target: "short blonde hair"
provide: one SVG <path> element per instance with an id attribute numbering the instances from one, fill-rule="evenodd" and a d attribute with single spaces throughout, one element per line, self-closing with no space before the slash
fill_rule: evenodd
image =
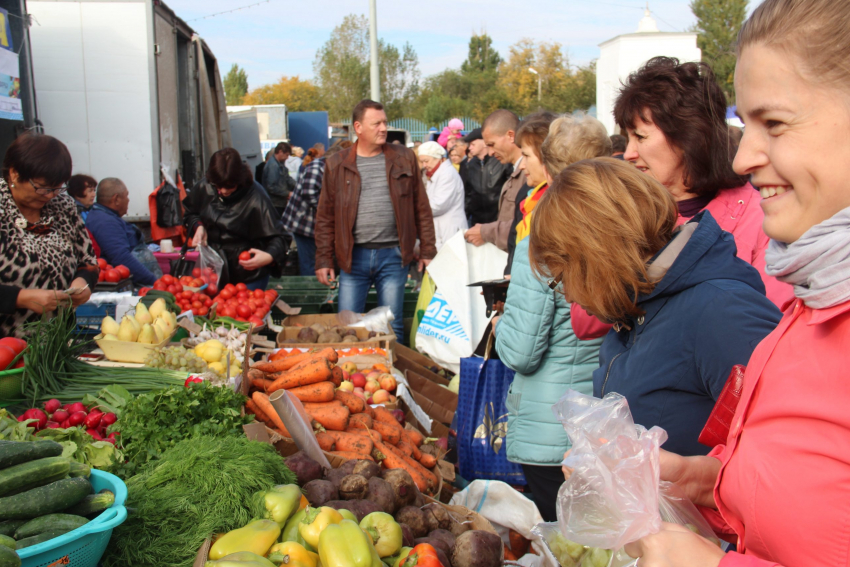
<path id="1" fill-rule="evenodd" d="M 303 156 L 304 152 L 303 148 L 298 146 L 292 146 L 292 154 L 296 157 L 300 158 Z"/>
<path id="2" fill-rule="evenodd" d="M 530 231 L 529 255 L 532 268 L 536 274 L 561 280 L 566 297 L 604 320 L 615 323 L 644 313 L 636 304 L 638 296 L 651 292 L 657 282 L 650 281 L 646 263 L 672 239 L 678 216 L 676 203 L 664 186 L 629 163 L 612 158 L 598 158 L 577 162 L 559 173 L 535 209 Z"/>
<path id="3" fill-rule="evenodd" d="M 803 65 L 806 76 L 815 81 L 839 86 L 846 91 L 850 89 L 850 4 L 846 0 L 764 0 L 744 23 L 739 33 L 737 48 L 739 57 L 744 47 L 754 44 L 763 44 L 769 47 L 779 49 L 798 57 Z"/>
<path id="4" fill-rule="evenodd" d="M 576 115 L 564 115 L 557 118 L 550 124 L 548 134 L 541 147 L 541 159 L 547 171 L 551 177 L 555 177 L 568 166 L 578 161 L 600 157 L 611 156 L 613 149 L 612 143 L 603 124 L 593 117 L 581 113 Z"/>

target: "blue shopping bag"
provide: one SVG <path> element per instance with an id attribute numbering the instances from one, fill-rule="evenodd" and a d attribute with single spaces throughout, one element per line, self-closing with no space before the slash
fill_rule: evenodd
<path id="1" fill-rule="evenodd" d="M 477 479 L 498 480 L 515 485 L 526 485 L 520 464 L 508 462 L 506 454 L 507 418 L 509 414 L 504 403 L 515 373 L 500 361 L 487 358 L 472 357 L 460 359 L 460 384 L 456 414 L 457 424 L 457 444 L 460 475 L 469 482 Z M 487 354 L 490 353 L 492 338 L 488 342 Z"/>

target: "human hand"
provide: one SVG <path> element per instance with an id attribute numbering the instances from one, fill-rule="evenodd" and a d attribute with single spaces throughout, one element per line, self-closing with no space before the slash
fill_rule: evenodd
<path id="1" fill-rule="evenodd" d="M 251 258 L 246 260 L 239 260 L 240 265 L 247 270 L 256 270 L 272 263 L 274 258 L 267 252 L 257 249 L 252 248 L 247 251 L 251 256 Z"/>
<path id="2" fill-rule="evenodd" d="M 71 288 L 80 290 L 77 293 L 69 294 L 71 300 L 74 308 L 87 302 L 92 293 L 90 288 L 86 281 L 82 278 L 76 278 L 71 284 Z"/>
<path id="3" fill-rule="evenodd" d="M 660 480 L 675 483 L 682 489 L 687 497 L 695 504 L 709 508 L 716 509 L 716 503 L 714 497 L 714 489 L 720 468 L 720 462 L 718 458 L 704 456 L 686 457 L 661 449 L 659 456 Z"/>
<path id="4" fill-rule="evenodd" d="M 16 304 L 17 308 L 28 309 L 38 314 L 55 311 L 61 306 L 70 307 L 72 304 L 71 297 L 63 291 L 35 289 L 24 289 L 19 292 Z"/>
<path id="5" fill-rule="evenodd" d="M 335 274 L 333 268 L 323 268 L 315 270 L 315 273 L 318 280 L 321 284 L 330 287 L 335 280 Z"/>
<path id="6" fill-rule="evenodd" d="M 201 225 L 199 225 L 192 239 L 192 244 L 196 247 L 200 245 L 207 245 L 207 236 L 204 227 Z"/>
<path id="7" fill-rule="evenodd" d="M 640 558 L 638 562 L 639 567 L 717 567 L 725 555 L 724 551 L 716 544 L 696 534 L 686 527 L 674 524 L 663 523 L 661 531 L 638 540 L 625 546 L 625 553 L 634 558 Z"/>
<path id="8" fill-rule="evenodd" d="M 418 270 L 420 273 L 430 264 L 432 260 L 430 259 L 419 259 L 418 262 Z"/>
<path id="9" fill-rule="evenodd" d="M 481 235 L 481 224 L 476 224 L 471 228 L 467 230 L 464 234 L 466 241 L 476 246 L 482 246 L 485 242 Z"/>

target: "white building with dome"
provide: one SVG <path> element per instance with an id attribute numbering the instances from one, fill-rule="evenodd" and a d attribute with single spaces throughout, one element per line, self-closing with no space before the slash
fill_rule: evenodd
<path id="1" fill-rule="evenodd" d="M 597 118 L 603 123 L 610 134 L 620 133 L 614 122 L 613 111 L 615 101 L 622 84 L 630 73 L 640 68 L 646 61 L 656 56 L 666 56 L 675 57 L 684 62 L 701 60 L 701 51 L 697 46 L 697 34 L 682 32 L 661 32 L 647 7 L 643 17 L 639 23 L 637 32 L 617 36 L 600 44 L 601 53 L 597 63 Z"/>

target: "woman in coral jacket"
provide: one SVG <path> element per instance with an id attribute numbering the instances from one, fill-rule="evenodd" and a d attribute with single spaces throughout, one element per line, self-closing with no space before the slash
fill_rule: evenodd
<path id="1" fill-rule="evenodd" d="M 737 552 L 726 553 L 684 528 L 670 526 L 625 548 L 641 567 L 811 567 L 848 565 L 850 501 L 850 383 L 847 379 L 850 338 L 850 146 L 850 71 L 845 63 L 850 57 L 850 3 L 831 0 L 767 0 L 756 9 L 740 31 L 736 74 L 737 110 L 747 127 L 734 163 L 735 171 L 748 176 L 761 193 L 765 232 L 771 239 L 766 258 L 766 273 L 794 286 L 795 297 L 777 328 L 755 349 L 747 368 L 742 395 L 726 443 L 707 456 L 685 458 L 663 452 L 661 477 L 681 484 L 723 538 L 737 543 Z"/>

